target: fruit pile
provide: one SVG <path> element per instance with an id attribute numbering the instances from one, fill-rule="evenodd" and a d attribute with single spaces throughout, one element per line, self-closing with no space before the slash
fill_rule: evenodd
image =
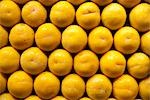
<path id="1" fill-rule="evenodd" d="M 0 3 L 0 100 L 56 100 L 136 100 L 134 99 L 150 100 L 150 24 L 150 0 L 72 0 L 6 0 L 1 0 Z"/>

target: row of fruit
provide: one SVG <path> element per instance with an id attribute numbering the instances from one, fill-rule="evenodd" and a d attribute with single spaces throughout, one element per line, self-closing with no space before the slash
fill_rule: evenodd
<path id="1" fill-rule="evenodd" d="M 139 92 L 140 97 L 141 95 L 142 100 L 149 100 L 149 90 L 150 78 L 147 78 L 143 80 L 138 84 L 135 79 L 131 76 L 127 74 L 122 75 L 121 77 L 117 78 L 111 84 L 111 81 L 104 75 L 100 74 L 96 74 L 87 80 L 86 85 L 85 82 L 79 75 L 75 74 L 70 74 L 64 77 L 64 78 L 61 83 L 60 81 L 55 75 L 50 72 L 47 71 L 43 72 L 37 76 L 36 77 L 33 84 L 33 79 L 28 74 L 23 71 L 17 71 L 10 75 L 8 79 L 8 83 L 7 81 L 5 77 L 1 74 L 0 73 L 1 85 L 1 90 L 0 92 L 3 92 L 6 88 L 6 82 L 7 82 L 7 86 L 9 93 L 4 93 L 0 96 L 0 100 L 16 100 L 15 97 L 18 98 L 25 98 L 25 100 L 40 100 L 44 99 L 55 100 L 117 100 L 113 98 L 108 99 L 111 94 L 112 90 L 113 92 L 113 96 L 119 100 L 134 100 L 138 93 Z M 81 98 L 85 93 L 85 91 L 90 98 L 85 97 Z M 60 90 L 61 87 L 61 92 L 64 96 L 57 96 Z M 36 94 L 37 95 L 31 95 L 33 89 L 33 87 Z"/>
<path id="2" fill-rule="evenodd" d="M 15 49 L 20 50 L 24 50 L 30 47 L 34 44 L 34 39 L 37 46 L 44 51 L 51 51 L 57 48 L 60 44 L 61 43 L 63 47 L 71 53 L 76 53 L 82 50 L 86 47 L 88 41 L 88 45 L 90 49 L 91 50 L 97 54 L 103 54 L 111 49 L 114 41 L 114 43 L 115 49 L 119 51 L 124 54 L 131 54 L 137 51 L 140 45 L 142 51 L 147 54 L 150 55 L 149 44 L 149 38 L 150 32 L 148 32 L 142 35 L 140 40 L 140 36 L 138 32 L 133 28 L 129 26 L 127 26 L 120 28 L 114 35 L 114 39 L 111 32 L 111 31 L 105 27 L 101 26 L 99 26 L 90 31 L 88 37 L 87 34 L 80 26 L 76 25 L 71 25 L 69 26 L 61 33 L 57 27 L 51 23 L 47 23 L 43 24 L 39 27 L 35 33 L 33 29 L 29 26 L 28 25 L 23 23 L 20 23 L 11 28 L 9 35 L 8 33 L 1 25 L 0 28 L 1 33 L 0 36 L 3 37 L 0 44 L 0 47 L 4 47 L 8 42 L 8 37 L 10 43 Z"/>
<path id="3" fill-rule="evenodd" d="M 150 32 L 150 0 L 0 0 L 0 100 L 68 100 L 135 100 L 135 98 L 145 100 L 150 100 Z"/>
<path id="4" fill-rule="evenodd" d="M 74 22 L 76 16 L 77 23 L 82 27 L 87 30 L 93 29 L 94 28 L 100 24 L 100 18 L 102 21 L 103 25 L 112 30 L 116 30 L 120 28 L 125 24 L 127 16 L 126 12 L 124 8 L 124 7 L 117 3 L 112 3 L 106 6 L 103 10 L 101 14 L 100 15 L 100 10 L 98 6 L 94 3 L 92 2 L 88 2 L 84 3 L 78 7 L 77 11 L 75 11 L 74 7 L 69 2 L 65 1 L 60 1 L 51 7 L 49 17 L 51 22 L 56 25 L 56 26 L 61 28 L 66 27 Z M 11 1 L 5 0 L 7 1 L 1 1 L 0 6 L 0 10 L 1 14 L 0 19 L 0 24 L 3 26 L 7 27 L 11 27 L 13 26 L 20 21 L 20 20 L 22 16 L 23 21 L 32 27 L 37 27 L 45 22 L 47 18 L 47 10 L 37 1 L 31 1 L 25 4 L 21 10 L 18 5 Z M 149 4 L 147 3 L 141 3 L 131 10 L 130 15 L 129 13 L 129 18 L 131 26 L 132 26 L 139 31 L 142 32 L 148 31 L 150 28 L 149 23 L 150 25 L 149 14 Z M 6 5 L 10 7 L 7 10 Z M 112 16 L 113 13 L 116 16 Z"/>
<path id="5" fill-rule="evenodd" d="M 150 61 L 149 57 L 145 54 L 141 52 L 134 53 L 134 54 L 129 57 L 127 61 L 126 60 L 124 56 L 119 52 L 115 50 L 111 50 L 105 53 L 100 59 L 100 62 L 98 56 L 96 56 L 96 54 L 89 50 L 83 50 L 75 55 L 74 60 L 70 53 L 63 49 L 57 49 L 52 52 L 48 59 L 47 57 L 40 49 L 36 47 L 32 47 L 24 51 L 21 55 L 13 48 L 8 46 L 1 49 L 0 50 L 0 57 L 1 61 L 0 66 L 0 71 L 3 73 L 7 74 L 12 73 L 19 69 L 19 65 L 26 72 L 32 75 L 36 75 L 44 71 L 48 65 L 49 70 L 54 74 L 58 76 L 63 76 L 69 74 L 71 71 L 73 66 L 74 71 L 79 75 L 83 77 L 90 77 L 95 74 L 98 70 L 100 65 L 100 69 L 102 73 L 110 78 L 116 78 L 122 75 L 125 71 L 126 66 L 127 66 L 128 72 L 133 76 L 138 79 L 142 79 L 148 76 L 150 68 Z"/>

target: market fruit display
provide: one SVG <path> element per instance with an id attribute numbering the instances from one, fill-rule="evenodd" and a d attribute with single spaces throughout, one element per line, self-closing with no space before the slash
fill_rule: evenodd
<path id="1" fill-rule="evenodd" d="M 0 0 L 0 100 L 150 100 L 150 0 Z"/>

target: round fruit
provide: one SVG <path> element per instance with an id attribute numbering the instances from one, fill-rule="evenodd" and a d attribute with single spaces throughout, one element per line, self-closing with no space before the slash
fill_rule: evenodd
<path id="1" fill-rule="evenodd" d="M 120 28 L 125 24 L 126 18 L 127 17 L 125 9 L 119 4 L 117 3 L 112 3 L 110 4 L 103 9 L 102 13 L 101 17 L 102 15 L 102 21 L 104 25 L 105 26 L 110 29 L 112 30 L 116 30 Z"/>
<path id="2" fill-rule="evenodd" d="M 63 96 L 70 100 L 77 100 L 82 97 L 85 91 L 85 85 L 84 81 L 81 77 L 76 74 L 69 74 L 69 75 L 65 77 L 62 81 L 61 89 Z"/>
<path id="3" fill-rule="evenodd" d="M 139 34 L 134 28 L 127 26 L 125 27 L 123 27 L 116 32 L 114 36 L 114 43 L 116 50 L 117 50 L 123 53 L 124 54 L 131 54 L 133 53 L 139 48 L 140 44 L 140 38 Z"/>
<path id="4" fill-rule="evenodd" d="M 11 27 L 20 21 L 21 17 L 21 13 L 20 15 L 21 12 L 19 6 L 17 4 L 10 0 L 4 0 L 0 1 L 0 15 L 1 13 L 0 18 L 0 25 L 7 27 Z"/>
<path id="5" fill-rule="evenodd" d="M 131 8 L 135 6 L 141 2 L 141 0 L 117 0 L 120 4 L 127 8 Z"/>
<path id="6" fill-rule="evenodd" d="M 9 46 L 5 47 L 4 47 L 0 49 L 0 72 L 8 74 L 9 73 L 15 72 L 19 67 L 20 54 L 13 48 Z"/>
<path id="7" fill-rule="evenodd" d="M 34 41 L 34 31 L 31 27 L 26 24 L 22 23 L 20 23 L 16 25 L 11 29 L 9 36 L 9 40 L 11 45 L 15 48 L 19 50 L 23 50 L 29 47 L 31 47 Z"/>
<path id="8" fill-rule="evenodd" d="M 149 100 L 150 96 L 150 88 L 149 90 L 150 86 L 150 77 L 147 78 L 143 80 L 139 83 L 139 94 L 142 99 L 143 100 Z"/>
<path id="9" fill-rule="evenodd" d="M 109 51 L 103 55 L 100 59 L 100 68 L 102 72 L 103 73 L 107 76 L 111 78 L 115 78 L 120 76 L 124 73 L 126 65 L 126 60 L 124 56 L 119 52 L 114 50 L 111 50 Z"/>
<path id="10" fill-rule="evenodd" d="M 87 97 L 84 97 L 79 100 L 93 100 Z"/>
<path id="11" fill-rule="evenodd" d="M 78 24 L 82 27 L 87 30 L 89 30 L 93 28 L 94 28 L 99 25 L 100 21 L 100 10 L 97 5 L 92 2 L 88 2 L 81 4 L 77 10 L 76 13 L 76 19 Z"/>
<path id="12" fill-rule="evenodd" d="M 8 33 L 0 24 L 0 48 L 1 48 L 7 45 L 8 41 Z"/>
<path id="13" fill-rule="evenodd" d="M 125 74 L 115 80 L 113 83 L 113 94 L 116 99 L 121 100 L 134 100 L 138 93 L 138 85 L 135 79 L 129 75 L 127 74 Z"/>
<path id="14" fill-rule="evenodd" d="M 66 0 L 69 2 L 76 6 L 77 6 L 81 4 L 87 0 Z"/>
<path id="15" fill-rule="evenodd" d="M 112 46 L 113 42 L 113 38 L 112 34 L 109 29 L 106 28 L 102 26 L 100 26 L 95 28 L 90 32 L 90 33 L 88 37 L 88 42 L 89 48 L 93 51 L 98 54 L 102 54 L 108 51 Z"/>
<path id="16" fill-rule="evenodd" d="M 60 27 L 66 27 L 71 24 L 73 23 L 75 16 L 75 9 L 74 8 L 69 2 L 65 1 L 60 1 L 58 2 L 52 6 L 49 17 L 50 17 L 51 22 L 57 26 Z"/>
<path id="17" fill-rule="evenodd" d="M 42 24 L 41 27 L 40 25 L 36 32 L 35 37 L 35 41 L 38 47 L 43 50 L 46 51 L 50 51 L 55 49 L 60 43 L 61 37 L 61 33 L 57 27 L 51 23 L 44 23 L 46 24 Z"/>
<path id="18" fill-rule="evenodd" d="M 90 0 L 100 6 L 105 6 L 111 3 L 113 0 Z"/>
<path id="19" fill-rule="evenodd" d="M 0 94 L 4 92 L 6 89 L 7 80 L 5 76 L 1 73 L 0 74 Z"/>
<path id="20" fill-rule="evenodd" d="M 68 75 L 66 74 L 70 73 L 71 70 L 73 65 L 73 59 L 71 55 L 66 50 L 62 49 L 57 49 L 51 53 L 48 60 L 48 64 L 50 71 L 56 75 L 61 76 Z"/>
<path id="21" fill-rule="evenodd" d="M 141 40 L 141 48 L 143 52 L 150 56 L 150 43 L 149 45 L 150 37 L 150 31 L 142 35 Z"/>
<path id="22" fill-rule="evenodd" d="M 131 26 L 132 26 L 136 29 L 141 32 L 144 32 L 150 30 L 150 12 L 149 14 L 150 9 L 150 5 L 147 3 L 142 3 L 138 5 L 132 9 L 129 15 L 129 18 Z"/>
<path id="23" fill-rule="evenodd" d="M 88 50 L 84 50 L 80 52 L 75 56 L 74 61 L 74 69 L 77 74 L 83 77 L 89 77 L 95 74 L 97 71 L 99 67 L 99 60 L 97 56 L 92 51 Z"/>
<path id="24" fill-rule="evenodd" d="M 19 4 L 24 4 L 28 2 L 29 1 L 31 0 L 12 0 L 15 2 Z"/>
<path id="25" fill-rule="evenodd" d="M 37 0 L 45 6 L 51 6 L 58 1 L 60 0 Z"/>
<path id="26" fill-rule="evenodd" d="M 26 72 L 30 74 L 35 75 L 40 73 L 44 71 L 47 66 L 47 57 L 39 48 L 35 47 L 32 47 L 26 50 L 22 53 L 20 61 L 22 69 Z"/>
<path id="27" fill-rule="evenodd" d="M 4 93 L 0 95 L 0 100 L 17 100 L 10 94 L 8 93 Z"/>
<path id="28" fill-rule="evenodd" d="M 95 74 L 95 75 L 88 79 L 87 83 L 86 84 L 86 90 L 87 94 L 91 99 L 96 100 L 106 100 L 110 95 L 112 91 L 112 85 L 109 79 L 105 76 L 101 74 Z"/>
<path id="29" fill-rule="evenodd" d="M 25 100 L 43 100 L 38 97 L 39 96 L 34 95 L 30 95 L 29 97 L 25 98 Z"/>
<path id="30" fill-rule="evenodd" d="M 52 100 L 68 100 L 62 96 L 57 96 L 51 99 Z"/>
<path id="31" fill-rule="evenodd" d="M 8 83 L 7 84 L 9 93 L 13 95 L 14 97 L 19 98 L 24 98 L 28 96 L 32 93 L 33 84 L 33 80 L 32 79 L 28 74 L 23 71 L 17 71 L 13 73 L 13 75 L 12 73 L 8 79 Z"/>
<path id="32" fill-rule="evenodd" d="M 140 79 L 147 77 L 150 73 L 149 70 L 150 72 L 150 62 L 149 58 L 146 54 L 142 53 L 138 52 L 140 53 L 136 53 L 134 54 L 128 59 L 127 64 L 128 72 L 134 77 Z"/>
<path id="33" fill-rule="evenodd" d="M 87 42 L 87 34 L 86 33 L 80 26 L 76 25 L 71 25 L 65 29 L 62 34 L 62 44 L 65 49 L 71 53 L 76 53 L 82 50 L 86 46 Z"/>
<path id="34" fill-rule="evenodd" d="M 47 13 L 46 9 L 41 5 L 43 4 L 41 4 L 37 1 L 30 1 L 24 5 L 22 9 L 22 17 L 25 23 L 26 23 L 32 27 L 37 27 L 45 22 L 45 21 L 47 17 Z"/>
<path id="35" fill-rule="evenodd" d="M 58 78 L 56 76 L 49 72 L 44 72 L 40 74 L 35 78 L 34 85 L 34 89 L 36 93 L 40 98 L 45 99 L 50 99 L 56 96 L 58 93 L 60 89 L 60 82 Z M 42 89 L 41 87 L 42 85 Z"/>

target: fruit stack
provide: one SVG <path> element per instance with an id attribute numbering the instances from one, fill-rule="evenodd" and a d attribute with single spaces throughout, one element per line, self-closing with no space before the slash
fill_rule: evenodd
<path id="1" fill-rule="evenodd" d="M 0 100 L 136 100 L 134 99 L 150 100 L 150 25 L 150 0 L 87 0 L 89 1 L 83 0 L 1 0 L 0 3 Z"/>

